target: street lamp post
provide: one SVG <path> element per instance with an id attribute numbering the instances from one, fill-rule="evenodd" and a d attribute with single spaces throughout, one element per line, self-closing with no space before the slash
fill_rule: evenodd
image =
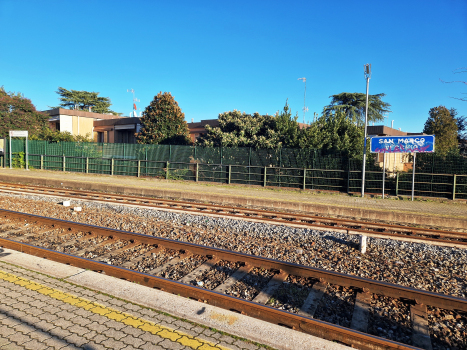
<path id="1" fill-rule="evenodd" d="M 368 113 L 369 85 L 369 81 L 371 77 L 371 64 L 365 64 L 364 67 L 364 76 L 366 80 L 366 102 L 365 115 L 364 138 L 363 156 L 362 177 L 362 187 L 361 193 L 362 191 L 362 197 L 364 197 L 365 189 L 365 177 L 366 159 L 366 155 L 367 135 Z"/>

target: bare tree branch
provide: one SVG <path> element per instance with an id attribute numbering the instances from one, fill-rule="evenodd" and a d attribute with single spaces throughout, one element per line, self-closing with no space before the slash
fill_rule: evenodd
<path id="1" fill-rule="evenodd" d="M 446 83 L 462 83 L 467 85 L 467 81 L 445 81 L 441 79 L 440 80 L 441 82 Z"/>

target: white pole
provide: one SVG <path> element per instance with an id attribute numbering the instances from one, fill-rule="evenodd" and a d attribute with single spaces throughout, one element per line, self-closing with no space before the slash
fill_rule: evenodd
<path id="1" fill-rule="evenodd" d="M 9 159 L 10 165 L 10 169 L 12 169 L 12 151 L 11 146 L 12 148 L 11 138 L 12 140 L 11 134 L 11 130 L 9 133 L 10 138 L 9 136 L 9 155 L 10 155 Z"/>
<path id="2" fill-rule="evenodd" d="M 364 64 L 364 74 L 367 82 L 366 85 L 366 101 L 365 116 L 364 137 L 363 159 L 362 174 L 362 197 L 364 197 L 365 189 L 365 179 L 366 157 L 366 152 L 367 134 L 368 112 L 368 100 L 369 86 L 369 82 L 371 74 L 371 66 L 370 64 L 366 64 L 365 66 Z"/>
<path id="3" fill-rule="evenodd" d="M 26 170 L 30 170 L 28 168 L 28 136 L 26 136 Z"/>
<path id="4" fill-rule="evenodd" d="M 414 198 L 414 189 L 415 177 L 415 173 L 416 157 L 416 152 L 414 152 L 413 155 L 413 171 L 412 188 L 412 194 L 411 199 L 413 202 Z"/>
<path id="5" fill-rule="evenodd" d="M 382 197 L 384 200 L 385 190 L 385 176 L 386 160 L 385 153 L 383 153 L 383 172 L 382 179 L 383 183 L 382 184 Z"/>

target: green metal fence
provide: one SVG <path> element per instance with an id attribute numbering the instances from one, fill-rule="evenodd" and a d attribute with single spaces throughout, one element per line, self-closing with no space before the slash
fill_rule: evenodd
<path id="1" fill-rule="evenodd" d="M 232 184 L 240 184 L 357 193 L 361 193 L 361 160 L 349 159 L 340 153 L 327 154 L 314 149 L 280 149 L 276 150 L 245 148 L 212 148 L 188 146 L 121 144 L 51 142 L 43 141 L 29 141 L 29 166 L 32 168 L 61 171 L 132 176 L 143 176 L 194 181 L 205 181 Z M 459 199 L 467 199 L 467 159 L 457 156 L 441 157 L 431 154 L 420 154 L 417 158 L 415 182 L 415 195 Z M 385 195 L 410 195 L 412 190 L 412 172 L 385 174 Z M 366 193 L 381 194 L 383 185 L 383 170 L 375 164 L 374 160 L 370 155 L 367 162 L 365 180 Z M 18 165 L 18 155 L 25 150 L 25 140 L 12 139 L 13 162 Z M 2 166 L 10 166 L 9 152 L 7 143 L 6 155 L 2 162 Z"/>

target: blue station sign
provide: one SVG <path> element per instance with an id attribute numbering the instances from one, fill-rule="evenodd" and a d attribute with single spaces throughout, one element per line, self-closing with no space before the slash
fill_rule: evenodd
<path id="1" fill-rule="evenodd" d="M 434 135 L 419 135 L 415 136 L 399 136 L 377 137 L 371 137 L 371 152 L 374 153 L 415 153 L 413 152 L 422 153 L 433 153 L 435 149 L 435 139 Z"/>

